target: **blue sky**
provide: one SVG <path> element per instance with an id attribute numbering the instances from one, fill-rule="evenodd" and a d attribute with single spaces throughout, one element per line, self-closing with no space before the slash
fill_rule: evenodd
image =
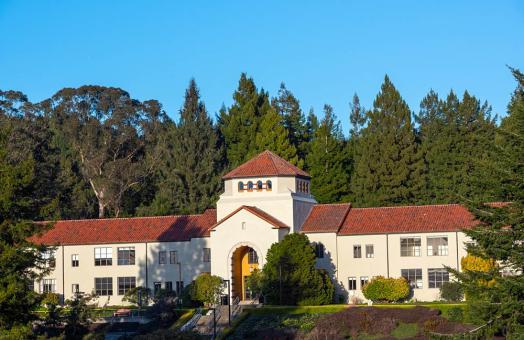
<path id="1" fill-rule="evenodd" d="M 195 77 L 209 111 L 213 116 L 223 104 L 230 105 L 241 72 L 246 72 L 255 79 L 256 84 L 275 95 L 281 81 L 299 98 L 305 111 L 313 107 L 318 115 L 326 102 L 333 105 L 347 135 L 349 103 L 354 92 L 358 93 L 364 106 L 370 107 L 383 79 L 384 74 L 388 74 L 412 109 L 418 112 L 419 102 L 431 88 L 443 95 L 451 89 L 461 93 L 466 89 L 478 97 L 491 103 L 496 113 L 503 115 L 515 84 L 506 65 L 524 68 L 524 1 L 228 1 L 28 1 L 0 0 L 0 89 L 15 89 L 25 92 L 32 101 L 43 100 L 62 88 L 93 84 L 121 87 L 139 100 L 158 99 L 173 118 L 177 117 L 189 79 Z"/>

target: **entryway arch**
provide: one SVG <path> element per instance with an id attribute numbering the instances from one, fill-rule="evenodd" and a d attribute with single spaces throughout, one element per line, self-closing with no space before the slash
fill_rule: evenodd
<path id="1" fill-rule="evenodd" d="M 230 277 L 232 297 L 234 299 L 238 297 L 241 300 L 250 300 L 252 297 L 249 290 L 247 289 L 246 280 L 254 270 L 261 268 L 263 259 L 261 251 L 253 244 L 249 242 L 240 242 L 230 249 L 228 260 L 228 266 L 231 271 Z"/>

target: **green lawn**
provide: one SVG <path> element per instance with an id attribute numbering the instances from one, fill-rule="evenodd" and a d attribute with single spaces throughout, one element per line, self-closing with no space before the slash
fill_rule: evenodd
<path id="1" fill-rule="evenodd" d="M 401 339 L 410 338 L 416 336 L 418 332 L 418 325 L 415 323 L 400 323 L 391 333 L 391 335 L 397 339 Z"/>

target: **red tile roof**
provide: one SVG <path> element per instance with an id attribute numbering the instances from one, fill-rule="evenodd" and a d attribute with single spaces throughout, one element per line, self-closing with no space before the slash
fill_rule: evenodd
<path id="1" fill-rule="evenodd" d="M 144 242 L 165 242 L 188 241 L 192 238 L 208 237 L 210 229 L 216 222 L 216 209 L 209 209 L 202 214 L 198 215 L 122 218 L 74 220 L 64 220 L 55 222 L 52 228 L 40 235 L 30 238 L 33 242 L 51 245 L 63 244 L 64 245 L 87 244 L 125 243 Z"/>
<path id="2" fill-rule="evenodd" d="M 212 226 L 211 230 L 215 229 L 216 227 L 224 222 L 242 210 L 245 210 L 251 213 L 267 222 L 273 226 L 273 228 L 290 228 L 285 223 L 277 219 L 271 215 L 256 207 L 252 206 L 247 206 L 243 205 L 232 212 L 223 218 L 214 225 Z"/>
<path id="3" fill-rule="evenodd" d="M 449 204 L 445 205 L 407 206 L 375 208 L 352 208 L 347 215 L 339 231 L 339 235 L 370 234 L 395 233 L 426 232 L 449 232 L 460 231 L 466 228 L 470 228 L 479 224 L 474 217 L 464 206 L 456 204 Z"/>
<path id="4" fill-rule="evenodd" d="M 299 177 L 310 178 L 309 174 L 270 151 L 266 150 L 255 157 L 224 175 L 223 179 L 266 176 L 295 176 Z"/>
<path id="5" fill-rule="evenodd" d="M 342 224 L 351 207 L 351 203 L 343 203 L 341 204 L 318 204 L 313 206 L 302 227 L 302 232 L 314 233 L 315 232 L 337 232 Z"/>

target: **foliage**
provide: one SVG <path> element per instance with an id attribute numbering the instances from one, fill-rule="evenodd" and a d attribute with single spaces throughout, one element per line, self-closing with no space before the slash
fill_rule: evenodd
<path id="1" fill-rule="evenodd" d="M 469 254 L 461 259 L 461 266 L 463 270 L 472 271 L 485 272 L 489 272 L 496 269 L 497 266 L 495 261 L 492 259 L 487 259 Z"/>
<path id="2" fill-rule="evenodd" d="M 464 320 L 464 312 L 463 308 L 459 307 L 453 307 L 449 309 L 447 313 L 447 317 L 450 321 L 461 322 Z"/>
<path id="3" fill-rule="evenodd" d="M 286 235 L 282 241 L 273 244 L 268 251 L 266 263 L 262 269 L 263 277 L 263 294 L 267 303 L 284 305 L 327 304 L 332 303 L 334 292 L 334 287 L 330 277 L 325 273 L 315 268 L 316 259 L 314 251 L 306 235 L 293 233 Z"/>
<path id="4" fill-rule="evenodd" d="M 357 144 L 356 162 L 355 169 L 352 175 L 352 195 L 354 203 L 361 206 L 376 206 L 404 204 L 415 201 L 423 189 L 423 163 L 422 154 L 418 147 L 411 119 L 411 111 L 387 75 L 373 104 L 373 109 L 367 112 L 368 124 L 362 131 Z"/>
<path id="5" fill-rule="evenodd" d="M 199 301 L 208 306 L 215 305 L 220 302 L 220 295 L 224 288 L 224 283 L 221 277 L 209 274 L 210 273 L 201 273 L 196 279 L 193 287 L 192 296 L 193 300 Z"/>
<path id="6" fill-rule="evenodd" d="M 67 310 L 64 320 L 66 324 L 65 331 L 66 339 L 76 339 L 88 332 L 87 328 L 93 307 L 88 304 L 91 300 L 93 296 L 80 293 L 76 293 L 72 299 L 65 302 Z"/>
<path id="7" fill-rule="evenodd" d="M 133 304 L 139 306 L 148 306 L 153 300 L 153 295 L 150 288 L 140 286 L 127 290 L 122 300 Z"/>
<path id="8" fill-rule="evenodd" d="M 390 302 L 394 302 L 399 301 L 408 297 L 410 292 L 409 283 L 403 278 L 387 278 L 380 276 L 372 278 L 367 284 L 365 284 L 362 290 L 363 293 L 366 298 L 375 302 L 385 301 Z"/>
<path id="9" fill-rule="evenodd" d="M 460 301 L 464 298 L 464 293 L 461 285 L 457 282 L 444 282 L 440 288 L 440 297 L 444 300 L 450 302 L 455 302 Z"/>
<path id="10" fill-rule="evenodd" d="M 524 219 L 524 101 L 524 75 L 517 70 L 512 70 L 518 84 L 509 107 L 509 115 L 503 122 L 499 131 L 497 150 L 498 160 L 494 167 L 501 181 L 501 189 L 508 204 L 489 205 L 473 202 L 470 209 L 482 223 L 478 227 L 464 231 L 474 242 L 468 245 L 467 250 L 470 255 L 497 262 L 498 266 L 471 266 L 462 272 L 452 271 L 464 288 L 469 306 L 469 310 L 485 322 L 492 321 L 494 326 L 498 328 L 509 338 L 517 338 L 523 335 L 524 317 L 524 261 Z"/>
<path id="11" fill-rule="evenodd" d="M 392 336 L 396 339 L 412 338 L 413 337 L 417 335 L 418 331 L 418 324 L 416 323 L 399 323 L 399 324 L 391 333 Z"/>

